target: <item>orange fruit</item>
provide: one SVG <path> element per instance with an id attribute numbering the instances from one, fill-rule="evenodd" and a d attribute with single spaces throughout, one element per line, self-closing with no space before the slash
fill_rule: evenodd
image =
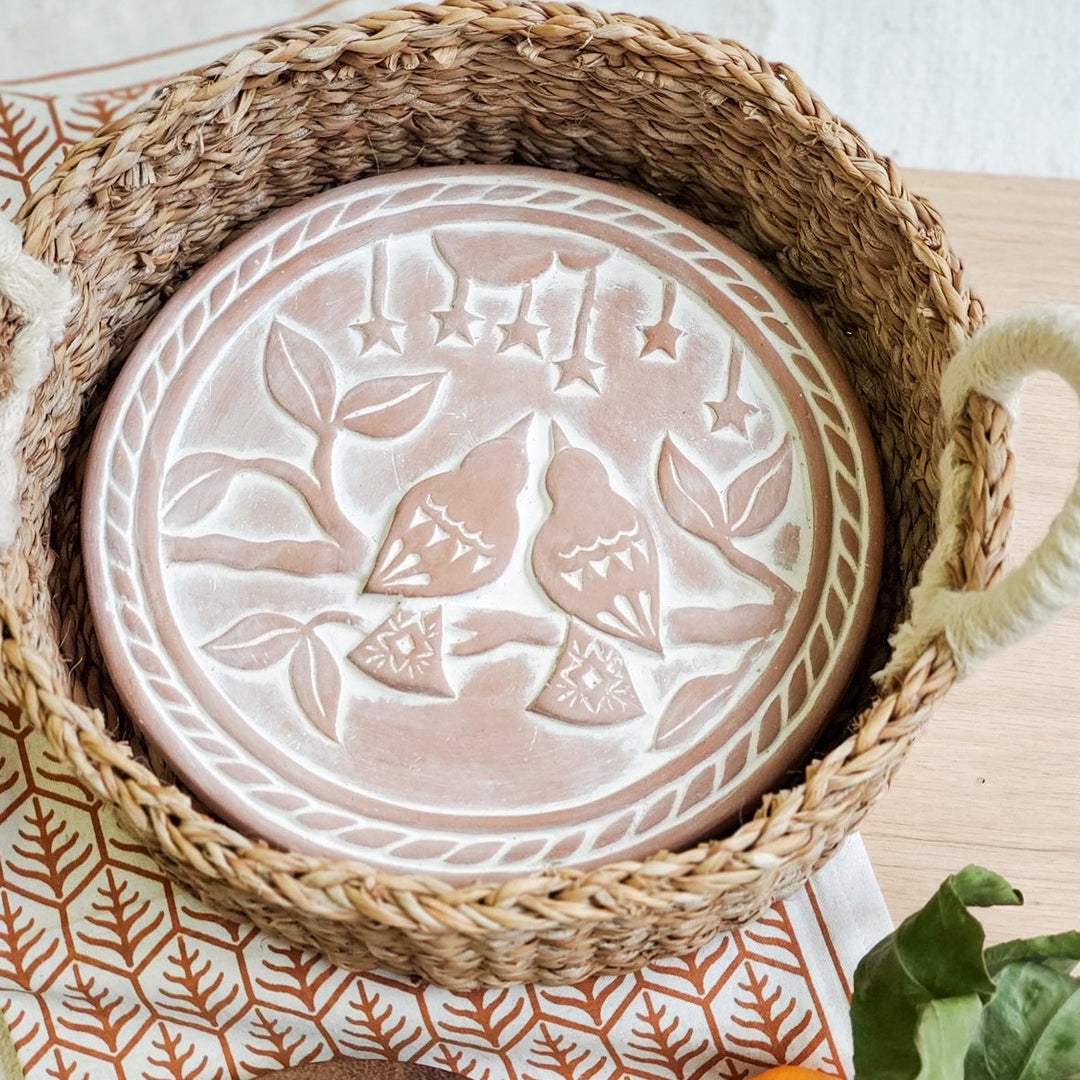
<path id="1" fill-rule="evenodd" d="M 834 1076 L 814 1070 L 801 1067 L 784 1065 L 770 1069 L 760 1074 L 757 1080 L 837 1080 Z"/>

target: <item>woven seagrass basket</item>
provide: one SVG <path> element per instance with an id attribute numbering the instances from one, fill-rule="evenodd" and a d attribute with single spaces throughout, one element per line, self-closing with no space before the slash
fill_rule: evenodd
<path id="1" fill-rule="evenodd" d="M 731 44 L 682 32 L 657 21 L 605 14 L 564 3 L 508 4 L 500 0 L 450 0 L 446 4 L 369 16 L 349 24 L 286 30 L 166 85 L 151 102 L 75 147 L 18 214 L 27 251 L 72 279 L 79 302 L 23 426 L 18 462 L 22 520 L 13 547 L 0 560 L 1 701 L 22 709 L 76 773 L 174 876 L 219 907 L 355 968 L 389 965 L 456 989 L 521 981 L 570 982 L 692 949 L 718 930 L 750 919 L 797 886 L 832 853 L 885 788 L 933 706 L 955 680 L 958 668 L 943 634 L 922 642 L 881 681 L 870 678 L 890 660 L 889 635 L 906 618 L 909 598 L 934 541 L 938 461 L 947 433 L 938 402 L 940 372 L 983 320 L 932 208 L 908 192 L 896 170 L 815 98 L 794 73 Z M 116 711 L 88 613 L 79 552 L 79 466 L 100 402 L 132 346 L 160 306 L 195 268 L 259 217 L 316 192 L 379 171 L 467 162 L 528 164 L 589 174 L 646 190 L 716 227 L 764 260 L 809 308 L 857 387 L 880 450 L 889 528 L 879 609 L 855 684 L 802 777 L 749 810 L 737 831 L 683 851 L 584 872 L 564 869 L 492 886 L 457 887 L 284 852 L 251 842 L 197 808 Z M 944 569 L 953 590 L 983 590 L 1001 570 L 1012 474 L 1006 409 L 973 392 L 952 433 L 954 455 L 972 481 L 960 500 L 960 536 Z M 0 355 L 20 327 L 20 315 L 0 298 Z"/>

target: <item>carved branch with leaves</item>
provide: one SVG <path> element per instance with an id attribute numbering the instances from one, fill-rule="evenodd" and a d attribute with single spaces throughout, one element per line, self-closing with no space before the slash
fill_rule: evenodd
<path id="1" fill-rule="evenodd" d="M 774 522 L 787 502 L 793 471 L 793 451 L 790 436 L 786 436 L 771 454 L 749 466 L 733 480 L 722 496 L 702 470 L 677 448 L 669 435 L 662 444 L 657 476 L 661 499 L 670 516 L 683 529 L 713 545 L 735 569 L 769 588 L 774 594 L 774 604 L 765 609 L 780 608 L 782 614 L 794 597 L 793 588 L 769 567 L 737 546 L 736 540 L 758 534 Z"/>
<path id="2" fill-rule="evenodd" d="M 361 381 L 340 395 L 334 364 L 326 350 L 301 328 L 280 320 L 273 321 L 264 350 L 262 370 L 268 396 L 293 423 L 316 438 L 308 469 L 275 455 L 245 456 L 217 450 L 190 453 L 172 464 L 164 481 L 164 521 L 172 531 L 164 538 L 168 557 L 179 562 L 208 561 L 243 570 L 269 569 L 296 575 L 357 572 L 371 551 L 371 540 L 344 512 L 335 484 L 334 460 L 339 439 L 348 433 L 372 439 L 393 439 L 413 431 L 429 412 L 445 372 L 382 377 Z M 186 533 L 222 505 L 234 480 L 245 473 L 258 475 L 285 486 L 301 504 L 326 539 L 315 541 L 271 541 L 217 534 Z"/>
<path id="3" fill-rule="evenodd" d="M 793 448 L 788 435 L 772 453 L 745 468 L 721 495 L 707 475 L 682 452 L 668 435 L 662 443 L 657 473 L 658 488 L 662 503 L 673 521 L 686 531 L 712 545 L 732 568 L 768 588 L 773 593 L 772 603 L 748 603 L 729 608 L 681 608 L 668 613 L 668 633 L 676 642 L 718 645 L 750 644 L 748 651 L 735 671 L 694 676 L 679 687 L 663 710 L 654 739 L 654 749 L 671 749 L 689 741 L 737 687 L 771 634 L 780 629 L 796 595 L 794 589 L 766 564 L 738 547 L 737 540 L 764 532 L 779 516 L 788 499 L 793 473 Z"/>
<path id="4" fill-rule="evenodd" d="M 361 624 L 352 613 L 340 611 L 325 611 L 304 622 L 282 613 L 264 611 L 243 617 L 224 632 L 203 646 L 206 652 L 225 665 L 240 670 L 264 670 L 288 658 L 289 683 L 301 710 L 321 733 L 336 741 L 342 694 L 342 677 L 340 663 L 336 654 L 316 632 L 323 625 L 342 625 L 359 630 Z"/>

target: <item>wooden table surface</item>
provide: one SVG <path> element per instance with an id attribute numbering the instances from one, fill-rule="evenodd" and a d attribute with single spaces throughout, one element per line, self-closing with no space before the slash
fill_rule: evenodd
<path id="1" fill-rule="evenodd" d="M 898 920 L 920 905 L 948 873 L 976 861 L 1002 874 L 1025 893 L 1025 907 L 984 913 L 983 919 L 994 939 L 1080 928 L 1080 610 L 1077 606 L 1037 635 L 999 654 L 950 691 L 896 777 L 891 791 L 871 811 L 861 831 L 893 918 Z M 991 317 L 1023 305 L 1049 301 L 1080 303 L 1080 182 L 910 171 L 906 176 L 910 189 L 928 197 L 943 214 L 950 243 L 963 259 L 969 286 L 982 298 Z M 1013 565 L 1035 545 L 1075 480 L 1080 459 L 1080 410 L 1071 392 L 1056 377 L 1037 376 L 1025 388 L 1014 446 L 1017 460 L 1016 521 L 1010 561 Z"/>
<path id="2" fill-rule="evenodd" d="M 950 692 L 894 781 L 893 788 L 868 816 L 862 832 L 890 911 L 897 922 L 923 903 L 946 875 L 970 862 L 979 862 L 1004 875 L 1027 894 L 1024 908 L 980 913 L 994 939 L 1080 928 L 1080 610 L 1077 606 L 1037 636 L 998 655 Z M 1049 301 L 1080 302 L 1080 183 L 912 171 L 907 174 L 910 189 L 926 196 L 941 210 L 952 245 L 964 261 L 970 286 L 981 296 L 991 316 L 1025 304 Z M 1076 477 L 1080 454 L 1080 408 L 1061 382 L 1046 376 L 1034 378 L 1024 392 L 1021 424 L 1015 439 L 1017 463 L 1016 523 L 1012 563 L 1034 546 Z M 338 1061 L 276 1076 L 301 1080 L 425 1080 L 425 1073 L 412 1067 Z"/>

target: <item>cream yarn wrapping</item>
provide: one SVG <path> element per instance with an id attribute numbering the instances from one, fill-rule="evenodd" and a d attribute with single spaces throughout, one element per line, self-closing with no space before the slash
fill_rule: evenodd
<path id="1" fill-rule="evenodd" d="M 60 339 L 75 302 L 74 291 L 69 281 L 23 251 L 21 230 L 9 220 L 0 219 L 0 294 L 10 302 L 24 322 L 12 341 L 10 358 L 0 382 L 8 385 L 7 393 L 0 400 L 0 552 L 8 550 L 13 541 L 18 527 L 19 481 L 17 444 L 32 395 L 49 370 L 53 347 Z"/>
<path id="2" fill-rule="evenodd" d="M 893 654 L 884 677 L 903 674 L 933 639 L 944 632 L 961 678 L 986 657 L 1035 630 L 1080 597 L 1080 475 L 1042 541 L 1021 564 L 988 589 L 977 592 L 957 592 L 950 587 L 947 565 L 962 545 L 961 517 L 972 480 L 972 468 L 958 465 L 951 441 L 942 455 L 937 541 L 911 597 L 911 616 L 892 638 Z M 1004 405 L 1015 418 L 1017 396 L 1024 378 L 1042 369 L 1059 375 L 1080 397 L 1080 306 L 1050 304 L 1018 310 L 988 325 L 951 359 L 942 379 L 941 398 L 946 417 L 955 421 L 973 391 Z"/>

